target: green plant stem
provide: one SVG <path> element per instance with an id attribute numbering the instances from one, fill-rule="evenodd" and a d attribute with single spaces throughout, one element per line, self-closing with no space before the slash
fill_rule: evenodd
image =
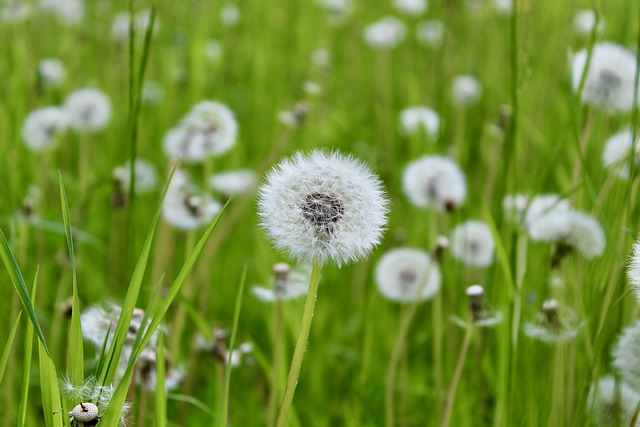
<path id="1" fill-rule="evenodd" d="M 288 376 L 285 390 L 276 425 L 278 427 L 285 427 L 287 422 L 300 372 L 301 367 L 312 320 L 317 294 L 320 275 L 321 267 L 317 262 L 313 264 L 307 297 L 305 303 L 301 327 L 296 344 Z"/>
<path id="2" fill-rule="evenodd" d="M 276 299 L 274 309 L 274 336 L 273 351 L 272 374 L 272 379 L 268 405 L 268 426 L 270 427 L 275 425 L 276 418 L 277 398 L 280 393 L 280 372 L 281 356 L 282 334 L 282 302 Z"/>
<path id="3" fill-rule="evenodd" d="M 456 368 L 448 394 L 447 401 L 443 417 L 440 426 L 443 427 L 448 427 L 450 422 L 451 417 L 453 410 L 457 388 L 459 384 L 463 368 L 470 344 L 474 328 L 474 323 L 469 323 L 465 334 L 457 363 Z"/>
<path id="4" fill-rule="evenodd" d="M 172 322 L 172 324 L 169 349 L 170 349 L 170 354 L 174 357 L 179 358 L 181 340 L 186 321 L 187 312 L 184 304 L 179 304 Z M 193 280 L 187 279 L 184 285 L 182 293 L 184 297 L 187 301 L 191 302 L 195 290 Z M 189 231 L 186 236 L 185 253 L 185 257 L 189 257 L 195 245 L 195 234 L 193 231 Z"/>

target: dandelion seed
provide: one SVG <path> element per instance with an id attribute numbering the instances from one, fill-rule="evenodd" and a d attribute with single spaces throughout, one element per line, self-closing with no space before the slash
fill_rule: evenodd
<path id="1" fill-rule="evenodd" d="M 162 208 L 163 218 L 169 223 L 179 229 L 186 230 L 197 228 L 203 225 L 210 223 L 220 211 L 222 207 L 220 203 L 207 194 L 202 192 L 197 186 L 190 181 L 185 171 L 177 170 L 169 187 Z"/>
<path id="2" fill-rule="evenodd" d="M 134 166 L 135 192 L 141 194 L 150 193 L 156 189 L 158 177 L 155 166 L 150 162 L 144 159 L 136 158 Z M 126 162 L 124 165 L 116 167 L 113 171 L 112 175 L 117 184 L 119 189 L 123 192 L 128 192 L 130 185 L 130 162 Z"/>
<path id="3" fill-rule="evenodd" d="M 574 17 L 573 21 L 573 25 L 575 33 L 581 37 L 587 38 L 591 36 L 593 32 L 594 27 L 596 26 L 597 16 L 595 10 L 586 9 L 582 9 L 577 11 Z M 599 22 L 597 24 L 598 26 L 596 30 L 597 33 L 601 33 L 604 31 L 605 25 L 604 19 L 600 18 Z"/>
<path id="4" fill-rule="evenodd" d="M 428 6 L 428 0 L 394 0 L 394 7 L 400 12 L 406 15 L 413 16 L 418 16 L 423 14 L 427 10 Z"/>
<path id="5" fill-rule="evenodd" d="M 406 34 L 406 27 L 404 23 L 395 17 L 390 16 L 386 16 L 375 22 L 368 25 L 364 31 L 364 39 L 366 44 L 375 49 L 379 49 L 383 50 L 387 49 L 391 49 L 398 46 L 404 39 Z"/>
<path id="6" fill-rule="evenodd" d="M 404 248 L 389 250 L 379 261 L 375 271 L 376 282 L 379 290 L 389 300 L 407 303 L 415 300 L 422 301 L 429 299 L 439 291 L 441 280 L 440 269 L 427 253 L 419 250 Z"/>
<path id="7" fill-rule="evenodd" d="M 468 75 L 461 75 L 454 78 L 452 82 L 452 86 L 451 95 L 453 104 L 460 107 L 463 107 L 471 105 L 477 102 L 480 98 L 482 94 L 482 87 L 479 81 L 474 76 Z"/>
<path id="8" fill-rule="evenodd" d="M 69 117 L 65 111 L 56 107 L 45 107 L 33 111 L 26 117 L 22 129 L 22 137 L 27 147 L 33 151 L 39 152 L 53 148 L 61 135 L 69 126 Z"/>
<path id="9" fill-rule="evenodd" d="M 554 298 L 543 302 L 541 311 L 536 317 L 534 321 L 526 323 L 524 327 L 525 334 L 530 337 L 548 343 L 553 343 L 569 341 L 575 339 L 580 329 L 581 325 L 577 318 L 576 313 L 566 307 L 562 307 Z"/>
<path id="10" fill-rule="evenodd" d="M 494 262 L 495 243 L 490 229 L 485 223 L 478 221 L 468 221 L 455 227 L 451 235 L 451 252 L 454 257 L 465 264 L 476 267 L 488 267 Z"/>
<path id="11" fill-rule="evenodd" d="M 38 65 L 38 73 L 39 77 L 45 86 L 52 88 L 59 87 L 65 80 L 67 72 L 63 62 L 55 58 L 48 58 L 40 61 Z"/>
<path id="12" fill-rule="evenodd" d="M 627 128 L 611 136 L 606 142 L 602 157 L 604 166 L 621 179 L 627 180 L 630 175 L 630 156 L 632 148 L 634 149 L 633 164 L 636 169 L 640 161 L 640 138 L 636 139 L 635 144 L 633 144 L 633 134 L 632 130 Z"/>
<path id="13" fill-rule="evenodd" d="M 636 58 L 635 54 L 621 46 L 608 42 L 600 42 L 593 46 L 589 68 L 586 74 L 580 100 L 585 104 L 598 108 L 610 114 L 627 112 L 632 109 L 634 100 L 635 86 Z M 572 80 L 574 92 L 578 90 L 586 64 L 588 54 L 587 50 L 583 49 L 572 56 Z"/>
<path id="14" fill-rule="evenodd" d="M 111 103 L 106 94 L 99 90 L 87 88 L 77 90 L 68 95 L 64 103 L 64 109 L 67 113 L 70 119 L 71 127 L 79 132 L 90 131 L 94 132 L 102 130 L 108 123 L 111 117 Z"/>
<path id="15" fill-rule="evenodd" d="M 239 23 L 241 15 L 240 10 L 237 5 L 232 3 L 228 3 L 223 6 L 220 12 L 220 19 L 224 26 L 229 27 L 235 27 Z"/>
<path id="16" fill-rule="evenodd" d="M 640 321 L 636 321 L 632 326 L 625 328 L 619 337 L 612 352 L 613 360 L 612 364 L 617 370 L 620 375 L 629 385 L 633 386 L 636 390 L 640 390 Z"/>
<path id="17" fill-rule="evenodd" d="M 269 302 L 290 300 L 298 298 L 306 294 L 308 289 L 311 270 L 309 266 L 301 266 L 294 270 L 288 263 L 278 263 L 273 267 L 274 288 L 268 288 L 256 286 L 252 287 L 252 292 L 256 298 L 264 302 Z"/>
<path id="18" fill-rule="evenodd" d="M 259 213 L 261 224 L 278 249 L 285 250 L 294 258 L 306 262 L 323 264 L 330 259 L 340 266 L 364 257 L 379 243 L 387 220 L 388 203 L 380 181 L 362 162 L 337 152 L 314 151 L 306 155 L 299 152 L 294 156 L 284 160 L 268 174 L 266 182 L 259 190 Z"/>
<path id="19" fill-rule="evenodd" d="M 535 222 L 543 218 L 544 216 L 569 211 L 570 207 L 568 200 L 562 199 L 559 195 L 553 194 L 545 194 L 533 198 L 527 208 L 524 221 L 524 225 L 529 229 L 533 226 Z"/>
<path id="20" fill-rule="evenodd" d="M 613 376 L 609 375 L 600 379 L 597 384 L 592 384 L 588 398 L 588 407 L 592 409 L 594 418 L 593 419 L 595 425 L 602 426 L 628 426 L 633 418 L 636 407 L 640 401 L 640 394 L 623 381 L 616 381 Z M 635 426 L 640 426 L 638 422 Z"/>
<path id="21" fill-rule="evenodd" d="M 216 191 L 228 198 L 228 197 L 245 193 L 251 190 L 257 182 L 256 173 L 249 169 L 239 169 L 231 171 L 221 172 L 211 176 L 209 182 L 211 187 Z"/>
<path id="22" fill-rule="evenodd" d="M 440 211 L 451 211 L 463 204 L 466 198 L 466 188 L 465 177 L 458 165 L 451 159 L 438 156 L 425 156 L 410 163 L 404 171 L 403 180 L 403 188 L 410 201 L 416 206 L 425 208 L 434 207 Z"/>
<path id="23" fill-rule="evenodd" d="M 414 135 L 423 130 L 429 138 L 434 139 L 437 137 L 439 131 L 440 121 L 438 114 L 433 110 L 427 107 L 421 106 L 414 106 L 406 109 L 400 112 L 399 126 L 400 132 L 406 135 Z"/>
<path id="24" fill-rule="evenodd" d="M 419 23 L 416 28 L 416 41 L 422 46 L 432 48 L 441 48 L 444 42 L 445 30 L 445 26 L 441 21 L 435 20 L 427 20 Z"/>

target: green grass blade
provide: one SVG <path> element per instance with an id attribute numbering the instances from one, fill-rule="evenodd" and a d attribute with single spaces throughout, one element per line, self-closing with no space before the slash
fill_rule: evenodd
<path id="1" fill-rule="evenodd" d="M 158 340 L 158 346 L 156 354 L 156 373 L 155 396 L 156 427 L 166 427 L 166 421 L 167 417 L 165 380 L 166 364 L 164 350 L 164 332 L 161 327 L 159 331 Z"/>
<path id="2" fill-rule="evenodd" d="M 227 426 L 230 385 L 231 373 L 232 370 L 231 361 L 232 356 L 235 345 L 239 320 L 245 283 L 246 279 L 247 266 L 245 265 L 243 269 L 235 305 L 233 323 L 229 345 L 229 349 L 226 364 L 224 384 L 224 394 L 220 406 L 216 426 L 219 427 L 223 427 Z"/>
<path id="3" fill-rule="evenodd" d="M 55 366 L 52 360 L 46 350 L 43 343 L 39 341 L 39 356 L 40 382 L 42 401 L 42 405 L 46 427 L 63 427 L 63 413 L 58 386 L 57 376 Z"/>
<path id="4" fill-rule="evenodd" d="M 218 215 L 208 228 L 203 236 L 197 244 L 169 289 L 165 297 L 151 315 L 151 321 L 138 345 L 134 347 L 127 369 L 116 389 L 109 406 L 104 416 L 101 420 L 101 424 L 105 427 L 116 427 L 118 424 L 121 410 L 126 400 L 127 394 L 134 370 L 136 361 L 145 347 L 151 339 L 155 330 L 160 324 L 171 304 L 177 296 L 188 275 L 196 260 L 202 251 L 207 241 L 216 227 L 229 202 L 228 200 Z"/>
<path id="5" fill-rule="evenodd" d="M 22 304 L 32 323 L 44 350 L 49 357 L 50 353 L 48 348 L 33 305 L 26 286 L 24 279 L 8 242 L 2 230 L 0 228 L 0 254 Z"/>
<path id="6" fill-rule="evenodd" d="M 80 386 L 84 380 L 84 366 L 83 343 L 81 324 L 77 284 L 77 277 L 72 232 L 70 221 L 70 215 L 67 197 L 61 173 L 59 171 L 59 184 L 60 196 L 62 207 L 62 213 L 69 256 L 72 272 L 72 308 L 69 347 L 69 379 L 73 385 Z"/>
<path id="7" fill-rule="evenodd" d="M 18 315 L 18 316 L 12 328 L 7 341 L 0 360 L 0 382 L 1 384 L 5 372 L 11 349 L 12 349 L 13 344 L 16 334 L 19 323 L 22 314 L 22 310 Z"/>
<path id="8" fill-rule="evenodd" d="M 130 324 L 146 269 L 157 224 L 170 182 L 177 167 L 177 162 L 173 168 L 164 189 L 146 238 L 142 251 L 135 268 L 125 298 L 115 331 L 113 340 L 109 350 L 107 359 L 111 362 L 106 365 L 106 369 L 97 376 L 102 384 L 108 384 L 113 382 L 118 363 Z"/>
<path id="9" fill-rule="evenodd" d="M 21 396 L 19 410 L 19 426 L 24 426 L 26 422 L 27 409 L 28 405 L 28 394 L 30 382 L 30 375 L 33 350 L 33 339 L 34 331 L 33 324 L 29 322 L 26 327 L 24 348 L 23 365 L 23 372 Z M 35 298 L 36 296 L 38 273 L 39 269 L 37 269 L 34 279 L 31 295 Z"/>

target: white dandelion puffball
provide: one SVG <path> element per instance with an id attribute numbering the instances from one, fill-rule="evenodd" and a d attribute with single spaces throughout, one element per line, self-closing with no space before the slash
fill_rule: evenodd
<path id="1" fill-rule="evenodd" d="M 130 30 L 131 16 L 129 12 L 122 12 L 115 15 L 114 16 L 111 27 L 111 37 L 117 41 L 124 41 L 129 39 Z M 143 10 L 135 14 L 133 21 L 136 37 L 140 36 L 144 37 L 151 22 L 151 10 Z M 152 31 L 153 36 L 157 35 L 159 28 L 159 24 L 156 16 L 154 23 L 154 27 Z"/>
<path id="2" fill-rule="evenodd" d="M 323 48 L 317 48 L 312 52 L 310 57 L 311 61 L 316 67 L 321 68 L 325 68 L 329 67 L 330 63 L 330 54 L 328 50 Z"/>
<path id="3" fill-rule="evenodd" d="M 418 16 L 423 14 L 427 10 L 428 6 L 428 0 L 394 0 L 393 3 L 395 8 L 401 13 L 411 16 Z"/>
<path id="4" fill-rule="evenodd" d="M 59 137 L 69 126 L 69 117 L 63 109 L 56 107 L 45 107 L 32 111 L 25 119 L 22 129 L 22 136 L 25 143 L 28 148 L 37 152 L 46 150 L 54 147 Z"/>
<path id="5" fill-rule="evenodd" d="M 396 47 L 404 40 L 406 33 L 406 27 L 404 23 L 395 17 L 387 16 L 368 25 L 364 30 L 364 39 L 366 44 L 375 49 L 390 49 Z"/>
<path id="6" fill-rule="evenodd" d="M 353 0 L 315 0 L 316 4 L 325 10 L 329 23 L 333 25 L 339 25 L 345 22 L 353 12 L 355 8 L 355 4 Z"/>
<path id="7" fill-rule="evenodd" d="M 242 194 L 250 190 L 256 183 L 257 179 L 254 171 L 247 169 L 236 170 L 223 172 L 211 176 L 209 183 L 213 189 L 226 196 L 230 196 Z"/>
<path id="8" fill-rule="evenodd" d="M 619 337 L 612 352 L 613 359 L 612 364 L 619 373 L 621 378 L 636 389 L 640 386 L 640 319 L 631 326 L 625 328 Z"/>
<path id="9" fill-rule="evenodd" d="M 98 416 L 99 411 L 97 406 L 92 403 L 81 403 L 74 407 L 72 411 L 69 412 L 69 416 L 73 417 L 75 421 L 85 422 L 94 421 Z"/>
<path id="10" fill-rule="evenodd" d="M 40 61 L 38 65 L 38 75 L 46 87 L 59 87 L 64 81 L 67 74 L 65 65 L 61 60 L 54 58 L 48 58 Z"/>
<path id="11" fill-rule="evenodd" d="M 640 303 L 640 239 L 634 242 L 632 248 L 632 252 L 629 259 L 628 263 L 627 276 L 630 283 L 635 293 L 636 298 Z"/>
<path id="12" fill-rule="evenodd" d="M 180 158 L 188 162 L 200 162 L 211 156 L 216 157 L 226 153 L 235 145 L 238 131 L 238 126 L 234 114 L 226 105 L 211 101 L 204 101 L 195 105 L 191 110 L 182 120 L 179 126 L 174 128 L 167 133 L 164 140 L 164 152 L 173 160 Z"/>
<path id="13" fill-rule="evenodd" d="M 223 47 L 220 41 L 216 39 L 209 39 L 205 45 L 204 49 L 205 57 L 211 62 L 215 62 L 222 58 L 223 54 Z"/>
<path id="14" fill-rule="evenodd" d="M 379 291 L 387 298 L 394 301 L 407 303 L 416 300 L 423 301 L 432 297 L 440 289 L 441 277 L 440 270 L 437 263 L 433 262 L 425 251 L 406 248 L 392 249 L 385 253 L 378 263 L 375 272 L 375 278 Z"/>
<path id="15" fill-rule="evenodd" d="M 582 37 L 586 38 L 591 36 L 596 25 L 597 16 L 595 10 L 586 9 L 582 9 L 577 11 L 574 17 L 573 24 L 574 30 L 576 34 Z M 601 17 L 598 23 L 596 31 L 599 33 L 603 33 L 605 26 L 605 22 Z"/>
<path id="16" fill-rule="evenodd" d="M 239 23 L 241 16 L 240 10 L 237 5 L 232 3 L 228 3 L 223 6 L 220 12 L 220 19 L 224 26 L 229 27 L 234 27 Z"/>
<path id="17" fill-rule="evenodd" d="M 535 222 L 547 215 L 562 212 L 566 212 L 570 210 L 569 201 L 560 197 L 558 194 L 546 194 L 534 197 L 529 204 L 528 208 L 526 210 L 524 221 L 524 225 L 528 228 L 532 227 Z"/>
<path id="18" fill-rule="evenodd" d="M 350 156 L 337 152 L 312 151 L 308 154 L 299 153 L 282 161 L 268 173 L 265 183 L 260 187 L 258 206 L 261 225 L 278 249 L 285 250 L 294 258 L 309 263 L 324 263 L 331 260 L 339 266 L 365 257 L 380 241 L 387 221 L 388 201 L 380 180 L 364 163 Z"/>
<path id="19" fill-rule="evenodd" d="M 590 62 L 582 90 L 581 99 L 583 103 L 600 109 L 608 113 L 622 113 L 630 111 L 633 106 L 635 84 L 636 58 L 635 54 L 621 46 L 610 42 L 601 42 L 594 45 Z M 585 48 L 572 56 L 572 82 L 574 92 L 578 90 L 586 64 L 588 53 Z"/>
<path id="20" fill-rule="evenodd" d="M 555 212 L 544 216 L 533 223 L 529 229 L 529 233 L 533 241 L 552 242 L 567 245 L 575 248 L 583 254 L 586 258 L 591 259 L 600 256 L 604 251 L 606 243 L 604 233 L 598 221 L 593 218 L 586 213 L 574 210 L 570 210 L 565 212 Z"/>
<path id="21" fill-rule="evenodd" d="M 466 198 L 466 187 L 465 176 L 455 161 L 445 157 L 435 156 L 425 156 L 410 163 L 404 171 L 403 180 L 403 188 L 410 201 L 416 206 L 425 208 L 434 207 L 440 211 L 450 211 L 463 204 Z"/>
<path id="22" fill-rule="evenodd" d="M 513 0 L 492 0 L 493 7 L 497 14 L 501 16 L 511 16 L 513 12 Z"/>
<path id="23" fill-rule="evenodd" d="M 434 48 L 438 48 L 443 45 L 445 33 L 445 26 L 441 21 L 435 20 L 427 20 L 419 23 L 416 28 L 416 39 L 419 44 L 426 47 Z"/>
<path id="24" fill-rule="evenodd" d="M 311 266 L 306 265 L 293 269 L 286 263 L 279 263 L 274 266 L 274 286 L 271 288 L 256 286 L 252 287 L 252 292 L 256 298 L 264 302 L 268 302 L 283 301 L 295 299 L 307 294 L 311 275 Z"/>
<path id="25" fill-rule="evenodd" d="M 603 165 L 619 178 L 626 180 L 630 177 L 630 155 L 633 145 L 634 146 L 633 166 L 637 166 L 640 159 L 640 137 L 636 137 L 635 145 L 632 143 L 633 139 L 633 132 L 629 129 L 625 129 L 611 136 L 606 142 L 602 157 Z"/>
<path id="26" fill-rule="evenodd" d="M 40 0 L 39 5 L 40 9 L 49 13 L 56 17 L 61 22 L 68 25 L 75 25 L 81 23 L 84 18 L 85 11 L 84 6 L 84 2 L 81 0 Z"/>
<path id="27" fill-rule="evenodd" d="M 22 1 L 14 1 L 10 2 L 5 2 L 5 6 L 0 9 L 0 21 L 8 23 L 18 23 L 23 22 L 28 19 L 31 14 L 31 5 Z"/>
<path id="28" fill-rule="evenodd" d="M 77 131 L 100 131 L 107 125 L 111 117 L 111 103 L 107 95 L 101 91 L 96 89 L 87 88 L 77 90 L 68 95 L 64 103 L 64 108 L 70 118 L 71 123 L 71 127 Z"/>
<path id="29" fill-rule="evenodd" d="M 151 193 L 156 188 L 157 184 L 158 178 L 155 166 L 149 161 L 144 159 L 136 158 L 134 164 L 135 193 Z M 130 184 L 130 162 L 126 162 L 125 164 L 115 168 L 113 172 L 113 177 L 120 185 L 124 191 L 128 191 Z"/>
<path id="30" fill-rule="evenodd" d="M 177 170 L 169 186 L 162 208 L 163 219 L 175 227 L 182 230 L 187 230 L 194 229 L 211 222 L 220 211 L 222 207 L 220 203 L 207 194 L 202 192 L 195 184 L 191 182 L 185 172 Z"/>
<path id="31" fill-rule="evenodd" d="M 632 420 L 637 406 L 640 401 L 640 394 L 625 382 L 617 380 L 611 375 L 607 375 L 599 380 L 597 384 L 592 384 L 588 397 L 588 408 L 592 408 L 593 412 L 593 424 L 599 426 L 615 426 L 617 425 L 628 426 Z M 640 426 L 640 423 L 636 423 L 635 426 Z"/>
<path id="32" fill-rule="evenodd" d="M 479 81 L 474 76 L 468 75 L 461 75 L 454 78 L 452 82 L 451 97 L 454 105 L 462 107 L 474 104 L 479 100 L 482 94 L 482 87 Z"/>
<path id="33" fill-rule="evenodd" d="M 421 106 L 415 106 L 402 110 L 400 114 L 399 123 L 399 128 L 402 133 L 408 135 L 413 135 L 423 130 L 429 138 L 433 139 L 437 137 L 440 125 L 440 120 L 438 114 L 433 110 L 427 107 Z"/>
<path id="34" fill-rule="evenodd" d="M 489 267 L 494 261 L 495 243 L 490 229 L 485 223 L 478 221 L 468 221 L 455 227 L 451 235 L 451 252 L 454 257 L 465 264 L 477 267 Z"/>

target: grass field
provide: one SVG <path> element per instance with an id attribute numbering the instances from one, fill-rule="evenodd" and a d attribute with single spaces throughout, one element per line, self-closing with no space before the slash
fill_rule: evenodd
<path id="1" fill-rule="evenodd" d="M 640 29 L 640 4 L 635 0 L 598 1 L 484 0 L 430 1 L 426 10 L 411 16 L 396 4 L 419 5 L 423 2 L 304 1 L 210 1 L 4 0 L 0 5 L 0 152 L 5 159 L 0 174 L 0 228 L 3 232 L 0 311 L 0 426 L 154 425 L 159 426 L 274 426 L 304 312 L 304 297 L 267 303 L 254 295 L 253 286 L 274 287 L 274 264 L 298 262 L 275 248 L 259 221 L 257 188 L 274 165 L 299 151 L 336 150 L 362 160 L 381 179 L 390 205 L 383 239 L 368 255 L 340 268 L 333 262 L 323 264 L 313 320 L 288 423 L 292 426 L 640 426 L 640 332 L 626 344 L 628 370 L 621 370 L 612 352 L 621 333 L 638 319 L 637 290 L 628 285 L 627 264 L 640 222 L 636 149 Z M 194 161 L 164 152 L 167 132 L 197 118 L 187 115 L 203 100 L 224 104 L 234 115 L 238 133 L 230 132 L 233 146 Z M 422 302 L 413 297 L 403 303 L 388 299 L 377 289 L 376 268 L 383 255 L 393 248 L 413 248 L 430 254 L 442 277 L 439 289 Z M 451 209 L 418 206 L 404 188 L 406 166 L 426 155 L 452 158 L 462 171 L 465 196 Z M 518 215 L 526 215 L 536 195 L 556 194 L 565 201 L 546 206 L 547 211 L 564 204 L 596 220 L 603 236 L 590 239 L 592 227 L 574 229 L 572 219 L 552 238 L 537 238 L 532 226 L 503 210 L 504 197 L 522 194 Z M 489 265 L 468 265 L 455 255 L 454 227 L 473 219 L 490 229 Z M 240 168 L 256 173 L 241 193 L 230 197 L 209 184 L 211 175 Z M 98 89 L 108 97 L 110 112 L 95 106 L 74 122 L 69 94 L 84 88 Z M 602 162 L 606 140 L 627 128 L 629 148 L 616 168 L 628 167 L 626 180 Z M 40 128 L 40 142 L 31 143 L 26 119 L 36 110 L 55 106 L 66 114 L 57 128 Z M 177 226 L 167 214 L 185 170 L 192 180 L 174 215 L 191 218 L 209 201 L 212 211 L 196 226 Z M 401 125 L 401 111 L 423 105 L 438 114 L 439 126 L 407 130 Z M 611 67 L 595 90 L 587 72 L 572 77 L 572 57 L 583 48 L 588 66 Z M 157 180 L 147 192 L 125 164 L 135 158 L 147 159 L 156 171 Z M 599 58 L 594 47 L 605 41 L 622 46 L 633 66 Z M 473 75 L 482 89 L 464 97 L 451 85 L 458 75 Z M 617 111 L 584 101 L 589 90 L 615 104 L 620 94 L 633 98 Z M 100 417 L 85 421 L 66 415 L 82 402 L 96 404 Z M 598 21 L 579 34 L 573 19 L 583 8 L 597 11 Z M 485 298 L 471 312 L 467 287 L 482 284 Z M 541 309 L 550 298 L 562 306 L 557 323 Z M 42 59 L 59 59 L 66 76 L 43 69 Z M 387 16 L 397 17 L 386 33 L 367 26 Z M 545 342 L 526 325 L 547 328 L 557 342 Z M 450 190 L 441 181 L 437 190 L 426 189 L 426 197 L 436 198 Z M 216 121 L 202 133 L 207 136 L 229 131 Z M 302 266 L 298 278 L 306 287 L 311 271 Z M 439 40 L 432 21 L 439 21 L 444 29 Z M 437 35 L 424 35 L 427 20 Z M 485 327 L 487 315 L 501 318 Z M 610 384 L 598 380 L 613 374 Z"/>

